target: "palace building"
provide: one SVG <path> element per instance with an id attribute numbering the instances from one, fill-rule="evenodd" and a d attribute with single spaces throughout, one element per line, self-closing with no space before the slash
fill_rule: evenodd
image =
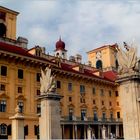
<path id="1" fill-rule="evenodd" d="M 28 49 L 28 39 L 21 37 L 16 38 L 16 18 L 19 13 L 1 6 L 0 7 L 0 139 L 11 139 L 11 120 L 8 118 L 15 114 L 15 110 L 17 103 L 19 106 L 21 111 L 25 117 L 24 124 L 24 134 L 26 139 L 34 139 L 39 138 L 39 122 L 40 104 L 38 97 L 40 94 L 40 69 L 43 69 L 47 66 L 51 66 L 52 70 L 56 75 L 57 93 L 63 96 L 60 105 L 62 136 L 63 139 L 82 139 L 87 138 L 87 130 L 90 126 L 96 138 L 102 138 L 101 131 L 104 125 L 106 132 L 106 137 L 110 138 L 110 133 L 119 138 L 123 137 L 123 128 L 122 115 L 119 94 L 119 85 L 115 83 L 117 76 L 117 69 L 118 65 L 116 51 L 117 44 L 103 46 L 88 52 L 88 57 L 89 63 L 86 65 L 82 63 L 82 56 L 78 54 L 75 56 L 71 56 L 67 58 L 67 49 L 65 44 L 61 38 L 56 42 L 54 56 L 49 55 L 45 52 L 45 48 L 38 46 Z"/>

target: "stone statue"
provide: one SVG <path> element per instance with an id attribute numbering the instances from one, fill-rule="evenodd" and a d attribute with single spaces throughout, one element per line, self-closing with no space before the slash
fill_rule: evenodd
<path id="1" fill-rule="evenodd" d="M 118 52 L 117 54 L 118 56 L 119 69 L 118 70 L 119 74 L 129 73 L 133 71 L 136 71 L 136 64 L 138 61 L 136 52 L 137 52 L 136 46 L 135 48 L 132 43 L 131 47 L 130 45 L 129 47 L 124 41 L 124 48 L 127 50 L 125 51 L 121 48 L 116 47 L 118 48 L 116 48 Z"/>
<path id="2" fill-rule="evenodd" d="M 52 76 L 51 71 L 52 70 L 48 67 L 45 67 L 47 68 L 43 71 L 41 68 L 41 74 L 40 81 L 41 85 L 40 92 L 44 94 L 47 94 L 49 92 L 55 92 L 56 90 L 56 86 L 55 75 L 53 74 Z"/>
<path id="3" fill-rule="evenodd" d="M 106 129 L 104 125 L 103 124 L 102 131 L 102 139 L 106 139 Z"/>

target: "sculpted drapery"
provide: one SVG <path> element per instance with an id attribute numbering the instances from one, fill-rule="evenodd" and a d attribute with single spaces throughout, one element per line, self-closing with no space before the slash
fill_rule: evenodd
<path id="1" fill-rule="evenodd" d="M 119 66 L 119 72 L 120 74 L 125 73 L 131 72 L 136 70 L 135 69 L 137 61 L 137 51 L 136 46 L 135 48 L 132 44 L 129 48 L 129 46 L 126 46 L 126 42 L 124 48 L 126 48 L 125 52 L 122 48 L 117 48 L 118 52 L 117 55 Z"/>
<path id="2" fill-rule="evenodd" d="M 47 94 L 47 93 L 51 92 L 55 92 L 56 90 L 56 86 L 55 75 L 52 75 L 51 70 L 49 67 L 45 67 L 47 68 L 43 71 L 41 68 L 41 74 L 40 81 L 41 85 L 40 92 L 43 93 Z"/>

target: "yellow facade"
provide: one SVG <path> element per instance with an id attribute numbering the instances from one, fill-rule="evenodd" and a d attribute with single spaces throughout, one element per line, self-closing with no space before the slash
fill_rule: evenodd
<path id="1" fill-rule="evenodd" d="M 17 12 L 4 7 L 0 6 L 0 13 L 3 12 L 1 13 L 5 13 L 5 20 L 0 20 L 0 22 L 5 24 L 7 29 L 6 32 L 6 36 L 5 37 L 12 39 L 14 39 L 15 41 L 16 37 L 16 25 L 17 15 L 20 13 Z"/>
<path id="2" fill-rule="evenodd" d="M 100 60 L 102 61 L 102 68 L 105 69 L 109 69 L 107 70 L 112 69 L 116 69 L 117 65 L 116 67 L 117 63 L 116 65 L 117 61 L 116 63 L 117 59 L 117 55 L 116 57 L 117 52 L 115 47 L 117 47 L 117 44 L 113 44 L 115 45 L 106 45 L 96 49 L 92 50 L 88 52 L 88 59 L 91 63 L 92 66 L 96 67 L 97 61 Z"/>
<path id="3" fill-rule="evenodd" d="M 97 69 L 93 67 L 88 66 L 67 60 L 60 62 L 56 57 L 38 53 L 35 51 L 42 50 L 37 47 L 25 52 L 23 48 L 19 47 L 13 47 L 17 46 L 16 41 L 7 39 L 5 42 L 3 38 L 0 38 L 0 82 L 1 87 L 0 94 L 0 124 L 6 123 L 7 127 L 6 135 L 0 134 L 0 138 L 11 138 L 11 134 L 8 134 L 11 128 L 8 128 L 11 124 L 11 120 L 9 120 L 9 117 L 13 116 L 15 112 L 16 105 L 20 103 L 21 106 L 23 106 L 23 113 L 25 117 L 25 121 L 24 122 L 25 126 L 28 126 L 28 132 L 25 136 L 25 138 L 31 138 L 33 139 L 38 137 L 38 133 L 35 127 L 39 125 L 39 118 L 37 110 L 41 109 L 40 108 L 40 104 L 37 98 L 39 96 L 40 84 L 39 80 L 40 72 L 40 68 L 44 68 L 47 66 L 51 65 L 53 71 L 56 75 L 57 87 L 57 91 L 60 95 L 64 96 L 61 101 L 61 117 L 62 137 L 70 139 L 71 138 L 87 138 L 87 128 L 90 126 L 93 130 L 95 132 L 96 138 L 101 138 L 101 129 L 104 124 L 107 130 L 107 138 L 111 132 L 118 136 L 123 137 L 122 126 L 122 117 L 120 105 L 119 100 L 119 96 L 117 96 L 118 87 L 114 81 L 107 80 L 103 76 L 96 76 Z M 0 6 L 0 10 L 7 12 L 6 22 L 8 30 L 7 31 L 7 37 L 11 39 L 15 39 L 16 35 L 16 17 L 17 13 L 4 8 Z M 101 49 L 102 56 L 102 60 L 106 60 L 103 63 L 103 68 L 115 66 L 115 58 L 113 58 L 114 54 L 114 49 L 108 46 Z M 89 60 L 93 63 L 92 64 L 94 67 L 96 63 L 96 51 L 92 51 L 88 53 Z M 89 75 L 85 73 L 85 70 L 92 71 L 92 74 Z M 9 48 L 9 50 L 2 50 L 4 44 L 1 41 L 5 43 L 5 48 Z M 17 52 L 13 52 L 12 47 L 18 50 Z M 6 43 L 11 42 L 13 46 L 10 46 Z M 2 101 L 5 101 L 5 109 L 2 103 Z M 68 70 L 68 66 L 74 67 Z M 6 70 L 6 74 L 2 73 Z M 14 17 L 11 20 L 10 16 Z M 101 71 L 101 75 L 104 73 Z M 94 113 L 96 113 L 96 119 Z M 119 126 L 119 130 L 117 126 Z"/>

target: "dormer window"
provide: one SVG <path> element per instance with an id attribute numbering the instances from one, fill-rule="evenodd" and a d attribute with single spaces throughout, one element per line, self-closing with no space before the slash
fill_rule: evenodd
<path id="1" fill-rule="evenodd" d="M 37 49 L 36 52 L 36 56 L 40 56 L 41 54 L 40 50 Z"/>

